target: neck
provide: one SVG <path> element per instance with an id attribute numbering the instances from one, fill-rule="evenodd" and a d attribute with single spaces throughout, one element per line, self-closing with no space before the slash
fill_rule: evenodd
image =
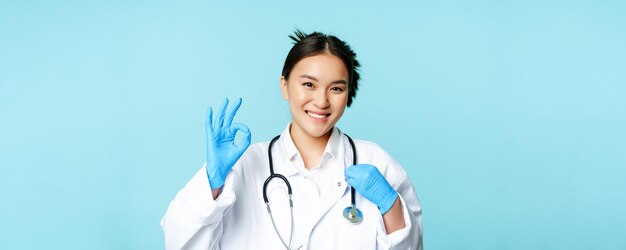
<path id="1" fill-rule="evenodd" d="M 309 135 L 303 131 L 299 129 L 294 129 L 292 125 L 290 128 L 290 134 L 292 139 L 304 162 L 305 166 L 309 170 L 315 166 L 318 165 L 331 134 L 332 130 L 329 131 L 325 134 L 319 137 L 314 137 Z"/>

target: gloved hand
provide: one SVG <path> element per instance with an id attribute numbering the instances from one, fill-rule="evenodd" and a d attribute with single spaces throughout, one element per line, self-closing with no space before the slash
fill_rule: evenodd
<path id="1" fill-rule="evenodd" d="M 346 179 L 348 184 L 355 188 L 355 190 L 372 202 L 377 205 L 380 211 L 383 215 L 390 210 L 398 196 L 398 194 L 390 185 L 384 177 L 375 166 L 367 164 L 358 164 L 348 167 L 345 173 Z"/>
<path id="2" fill-rule="evenodd" d="M 206 139 L 206 170 L 210 183 L 211 189 L 221 188 L 224 184 L 227 175 L 237 161 L 249 146 L 251 142 L 251 134 L 248 127 L 240 123 L 232 123 L 234 117 L 241 104 L 242 99 L 240 97 L 235 103 L 233 108 L 227 114 L 226 110 L 228 105 L 228 99 L 224 99 L 219 112 L 214 122 L 212 108 L 208 108 L 205 121 Z M 237 131 L 244 132 L 244 137 L 242 143 L 235 145 L 234 141 Z"/>

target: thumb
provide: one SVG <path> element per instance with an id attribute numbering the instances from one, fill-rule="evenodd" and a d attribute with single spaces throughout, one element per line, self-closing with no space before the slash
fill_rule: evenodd
<path id="1" fill-rule="evenodd" d="M 359 178 L 360 172 L 357 166 L 358 165 L 352 165 L 346 169 L 345 174 L 346 181 L 349 185 L 353 186 L 357 186 L 359 183 Z"/>
<path id="2" fill-rule="evenodd" d="M 239 145 L 235 145 L 239 154 L 243 154 L 248 147 L 250 146 L 251 142 L 251 133 L 249 128 L 245 125 L 241 123 L 233 123 L 230 128 L 230 132 L 234 135 L 239 131 L 243 133 L 243 137 L 242 141 Z"/>

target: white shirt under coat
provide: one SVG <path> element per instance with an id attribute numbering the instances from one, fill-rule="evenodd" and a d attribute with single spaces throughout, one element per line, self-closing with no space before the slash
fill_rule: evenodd
<path id="1" fill-rule="evenodd" d="M 351 204 L 350 189 L 345 180 L 344 170 L 352 164 L 352 150 L 348 140 L 339 129 L 334 128 L 319 165 L 309 171 L 305 167 L 303 161 L 290 136 L 288 126 L 272 149 L 275 173 L 283 174 L 290 182 L 293 194 L 294 228 L 292 248 L 309 249 L 413 249 L 422 249 L 422 230 L 421 207 L 407 173 L 392 157 L 376 144 L 366 141 L 354 140 L 357 151 L 358 163 L 366 163 L 376 166 L 395 190 L 399 193 L 406 226 L 388 235 L 385 230 L 383 219 L 376 205 L 356 192 L 356 205 L 363 213 L 363 222 L 357 225 L 352 224 L 343 217 L 343 209 Z M 226 178 L 221 194 L 214 201 L 204 165 L 175 196 L 161 222 L 165 237 L 166 249 L 285 249 L 273 227 L 263 199 L 263 183 L 269 175 L 268 150 L 269 142 L 252 144 L 238 161 Z M 282 181 L 275 179 L 269 184 L 267 194 L 276 224 L 282 236 L 288 244 L 291 228 L 287 189 Z"/>

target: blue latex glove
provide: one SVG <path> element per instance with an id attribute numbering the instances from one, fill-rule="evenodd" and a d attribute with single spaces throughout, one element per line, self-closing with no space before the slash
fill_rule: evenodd
<path id="1" fill-rule="evenodd" d="M 398 196 L 398 194 L 390 185 L 384 177 L 375 166 L 367 164 L 358 164 L 348 167 L 345 173 L 346 179 L 348 184 L 355 188 L 355 190 L 372 202 L 377 205 L 380 211 L 383 215 L 390 210 L 392 206 L 395 202 Z"/>
<path id="2" fill-rule="evenodd" d="M 241 104 L 242 99 L 240 97 L 235 103 L 233 108 L 228 112 L 226 111 L 228 104 L 228 99 L 224 99 L 219 112 L 214 122 L 212 109 L 210 106 L 207 111 L 205 124 L 206 136 L 206 170 L 210 183 L 211 189 L 221 188 L 224 184 L 227 175 L 237 161 L 249 146 L 251 142 L 251 134 L 248 127 L 240 123 L 232 123 L 235 115 Z M 234 141 L 237 131 L 244 132 L 244 137 L 240 145 L 236 145 Z"/>

